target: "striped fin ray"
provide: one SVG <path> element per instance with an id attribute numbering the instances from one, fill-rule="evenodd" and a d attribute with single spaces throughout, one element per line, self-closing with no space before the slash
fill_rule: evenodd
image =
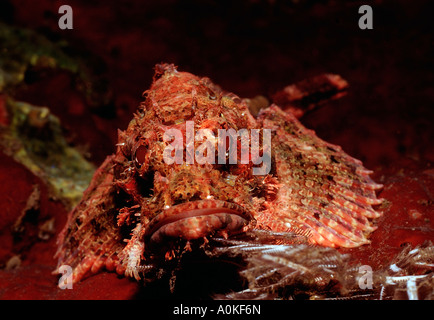
<path id="1" fill-rule="evenodd" d="M 274 204 L 267 206 L 268 210 L 267 214 L 273 216 L 281 225 L 292 226 L 302 229 L 309 229 L 311 233 L 311 242 L 317 244 L 333 247 L 356 247 L 370 242 L 367 238 L 371 232 L 376 229 L 372 220 L 382 215 L 372 207 L 381 204 L 383 200 L 376 197 L 375 191 L 383 186 L 375 183 L 369 176 L 372 172 L 363 167 L 362 162 L 346 154 L 341 147 L 328 143 L 317 137 L 314 131 L 307 129 L 290 113 L 283 112 L 279 107 L 274 105 L 259 114 L 258 118 L 264 128 L 272 129 L 272 154 L 275 164 L 275 171 L 271 173 L 276 175 L 281 186 Z"/>

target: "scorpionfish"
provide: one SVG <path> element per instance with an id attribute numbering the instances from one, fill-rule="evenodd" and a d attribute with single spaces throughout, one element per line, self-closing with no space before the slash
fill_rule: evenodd
<path id="1" fill-rule="evenodd" d="M 374 222 L 382 214 L 374 208 L 382 203 L 375 192 L 383 186 L 370 179 L 371 171 L 366 169 L 361 162 L 345 153 L 340 147 L 321 140 L 313 131 L 305 128 L 291 112 L 285 112 L 275 104 L 263 109 L 254 117 L 245 101 L 234 94 L 224 91 L 209 79 L 178 71 L 173 64 L 156 65 L 152 86 L 144 94 L 145 98 L 125 131 L 118 131 L 117 153 L 107 157 L 95 173 L 79 204 L 69 213 L 67 222 L 58 239 L 58 266 L 67 265 L 72 267 L 74 283 L 104 268 L 138 279 L 156 256 L 165 260 L 172 259 L 176 253 L 172 248 L 181 242 L 185 248 L 190 248 L 191 243 L 217 237 L 228 237 L 255 229 L 294 233 L 304 237 L 313 245 L 350 248 L 369 243 L 368 237 L 376 228 Z M 244 141 L 241 134 L 231 141 L 226 134 L 222 142 L 218 133 L 231 131 L 251 134 Z M 213 152 L 209 147 L 214 148 L 222 153 Z M 243 155 L 242 149 L 251 151 Z M 195 132 L 203 132 L 199 137 Z"/>

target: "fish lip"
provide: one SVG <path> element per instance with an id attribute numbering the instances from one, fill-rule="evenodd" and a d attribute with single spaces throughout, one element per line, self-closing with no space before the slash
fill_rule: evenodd
<path id="1" fill-rule="evenodd" d="M 166 226 L 193 218 L 202 219 L 206 222 L 206 226 L 209 232 L 202 231 L 197 234 L 205 236 L 217 231 L 225 230 L 230 234 L 244 231 L 236 228 L 214 228 L 207 223 L 213 218 L 222 217 L 224 214 L 226 219 L 229 217 L 236 219 L 238 223 L 237 227 L 239 227 L 239 223 L 244 223 L 244 227 L 255 222 L 252 214 L 239 205 L 234 203 L 221 200 L 210 199 L 201 200 L 191 201 L 176 205 L 164 210 L 150 221 L 145 229 L 144 236 L 146 242 L 160 243 L 162 239 L 169 238 L 176 238 L 175 236 L 165 236 L 164 231 L 159 234 L 159 231 L 163 230 Z M 183 228 L 177 236 L 177 238 L 192 240 L 201 237 L 191 237 L 187 235 L 188 228 Z"/>

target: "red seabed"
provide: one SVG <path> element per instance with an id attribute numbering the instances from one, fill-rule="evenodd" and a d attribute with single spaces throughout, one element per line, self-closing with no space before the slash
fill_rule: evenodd
<path id="1" fill-rule="evenodd" d="M 112 103 L 100 108 L 90 107 L 67 73 L 62 72 L 41 76 L 35 81 L 27 82 L 12 92 L 15 99 L 46 106 L 61 119 L 71 141 L 77 145 L 86 146 L 93 162 L 98 166 L 107 155 L 113 152 L 118 128 L 125 129 L 141 99 L 141 94 L 151 84 L 154 65 L 163 61 L 176 63 L 180 69 L 209 77 L 226 89 L 248 99 L 259 94 L 269 96 L 290 83 L 326 72 L 339 74 L 350 83 L 348 94 L 304 116 L 301 121 L 325 140 L 342 146 L 347 153 L 363 161 L 365 166 L 374 171 L 373 179 L 385 186 L 378 196 L 387 200 L 376 231 L 371 235 L 372 244 L 349 250 L 355 260 L 377 269 L 388 266 L 390 261 L 406 244 L 417 245 L 427 240 L 434 241 L 434 74 L 432 37 L 434 27 L 431 17 L 434 7 L 431 1 L 380 1 L 374 5 L 374 30 L 358 29 L 358 6 L 345 1 L 302 1 L 298 4 L 264 3 L 253 1 L 225 6 L 217 2 L 183 1 L 129 2 L 105 1 L 103 6 L 94 6 L 82 1 L 70 1 L 69 5 L 74 9 L 74 29 L 61 31 L 57 26 L 59 1 L 24 2 L 11 0 L 2 3 L 0 19 L 14 25 L 33 29 L 52 37 L 61 37 L 100 59 L 99 71 L 107 81 Z M 105 272 L 90 277 L 75 285 L 73 290 L 57 288 L 58 276 L 52 274 L 56 264 L 54 257 L 56 236 L 65 223 L 67 211 L 61 203 L 51 199 L 45 184 L 23 166 L 0 152 L 0 299 L 130 299 L 140 297 L 171 297 L 166 289 L 148 291 L 132 280 Z M 40 200 L 33 221 L 27 221 L 20 236 L 11 232 L 14 224 L 28 204 L 29 197 L 35 189 L 36 184 L 40 190 Z M 54 217 L 54 231 L 44 241 L 38 233 L 39 227 Z M 0 111 L 0 123 L 6 121 Z"/>

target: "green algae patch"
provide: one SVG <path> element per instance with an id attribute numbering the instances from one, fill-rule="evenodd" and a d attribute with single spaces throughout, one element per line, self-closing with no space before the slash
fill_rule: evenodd
<path id="1" fill-rule="evenodd" d="M 69 208 L 74 207 L 81 198 L 84 191 L 89 184 L 95 170 L 94 165 L 85 159 L 83 155 L 76 149 L 69 145 L 63 134 L 62 126 L 58 118 L 49 112 L 49 108 L 34 106 L 28 103 L 16 101 L 8 96 L 4 103 L 9 119 L 9 125 L 1 127 L 0 136 L 0 143 L 3 147 L 4 152 L 26 167 L 45 182 L 49 186 L 52 196 L 62 201 Z"/>

